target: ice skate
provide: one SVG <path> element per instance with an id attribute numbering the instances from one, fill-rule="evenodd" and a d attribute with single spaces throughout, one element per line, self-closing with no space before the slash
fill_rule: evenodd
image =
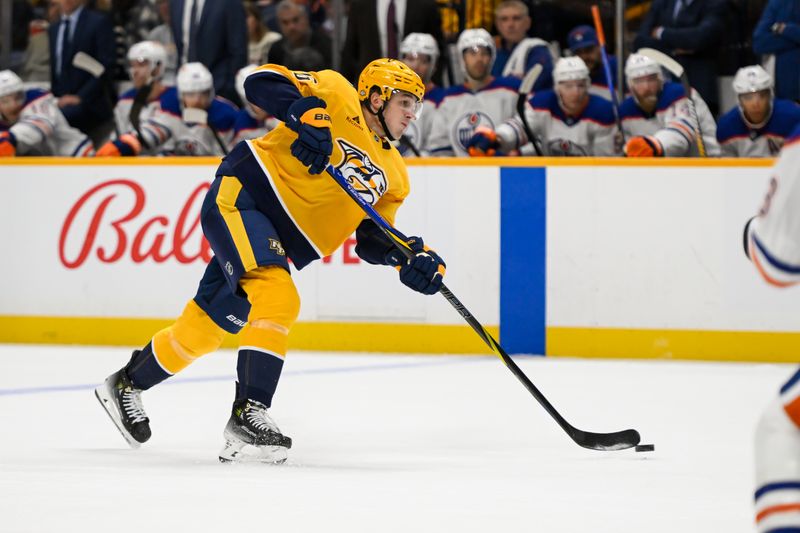
<path id="1" fill-rule="evenodd" d="M 231 462 L 254 462 L 278 464 L 285 462 L 288 456 L 288 451 L 292 443 L 291 438 L 283 435 L 275 423 L 270 417 L 265 406 L 260 402 L 248 399 L 240 401 L 234 403 L 232 414 L 224 430 L 225 445 L 219 455 L 220 461 L 224 463 Z"/>
<path id="2" fill-rule="evenodd" d="M 95 395 L 113 422 L 127 442 L 133 448 L 139 448 L 141 443 L 147 442 L 151 435 L 149 424 L 149 419 L 144 411 L 141 399 L 141 389 L 136 389 L 123 368 L 107 378 L 104 383 L 95 389 Z"/>

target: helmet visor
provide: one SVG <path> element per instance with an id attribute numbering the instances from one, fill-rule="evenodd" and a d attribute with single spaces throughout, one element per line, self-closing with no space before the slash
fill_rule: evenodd
<path id="1" fill-rule="evenodd" d="M 403 110 L 405 113 L 412 114 L 417 121 L 421 114 L 423 103 L 414 95 L 408 92 L 401 90 L 393 90 L 389 99 L 389 102 Z"/>

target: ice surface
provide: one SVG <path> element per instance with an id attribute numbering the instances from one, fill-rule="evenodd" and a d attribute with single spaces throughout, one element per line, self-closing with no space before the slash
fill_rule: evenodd
<path id="1" fill-rule="evenodd" d="M 752 532 L 752 431 L 760 411 L 794 369 L 789 365 L 516 358 L 522 369 L 574 426 L 594 432 L 638 428 L 645 443 L 656 444 L 655 453 L 589 451 L 576 446 L 546 414 L 496 357 L 349 355 L 291 352 L 271 413 L 283 431 L 295 440 L 288 463 L 282 466 L 221 465 L 217 458 L 234 391 L 235 353 L 226 351 L 204 357 L 178 376 L 143 395 L 154 437 L 139 450 L 130 450 L 94 398 L 92 388 L 128 360 L 130 349 L 0 345 L 0 532 L 298 532 L 311 531 L 428 532 L 600 532 L 631 533 Z"/>

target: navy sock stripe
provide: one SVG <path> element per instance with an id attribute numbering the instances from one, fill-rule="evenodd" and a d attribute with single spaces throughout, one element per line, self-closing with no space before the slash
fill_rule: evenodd
<path id="1" fill-rule="evenodd" d="M 238 386 L 237 391 L 237 400 L 248 398 L 258 401 L 270 408 L 272 399 L 277 387 L 284 361 L 277 356 L 260 351 L 245 348 L 239 350 L 237 365 Z"/>

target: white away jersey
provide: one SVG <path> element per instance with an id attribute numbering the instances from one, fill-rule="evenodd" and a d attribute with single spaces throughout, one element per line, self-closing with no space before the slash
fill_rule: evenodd
<path id="1" fill-rule="evenodd" d="M 555 90 L 545 90 L 537 93 L 528 102 L 525 113 L 527 122 L 533 133 L 537 138 L 544 155 L 555 156 L 621 156 L 621 149 L 611 103 L 595 95 L 589 95 L 589 102 L 579 116 L 572 117 L 565 114 L 559 103 Z M 529 141 L 519 117 L 515 117 L 496 129 L 501 149 L 507 153 L 525 144 Z"/>
<path id="2" fill-rule="evenodd" d="M 723 156 L 730 157 L 776 157 L 780 151 L 786 138 L 800 122 L 800 106 L 789 100 L 775 99 L 773 103 L 772 115 L 764 126 L 758 130 L 752 129 L 744 122 L 738 105 L 720 118 L 717 133 L 717 138 L 720 144 Z"/>
<path id="3" fill-rule="evenodd" d="M 661 142 L 666 157 L 700 156 L 694 136 L 694 123 L 683 87 L 679 82 L 665 82 L 657 103 L 655 112 L 651 115 L 646 114 L 638 105 L 633 96 L 628 96 L 620 106 L 620 119 L 626 140 L 636 136 L 653 136 Z M 721 150 L 716 138 L 716 123 L 707 105 L 696 91 L 692 88 L 692 95 L 701 129 L 707 156 L 721 156 Z"/>
<path id="4" fill-rule="evenodd" d="M 167 87 L 156 100 L 146 103 L 142 108 L 139 116 L 140 130 L 144 143 L 142 147 L 142 155 L 156 155 L 173 152 L 176 133 L 182 128 L 181 110 L 176 87 Z M 118 129 L 121 134 L 135 132 L 130 119 L 130 113 L 137 90 L 131 89 L 123 94 L 115 107 L 114 113 Z"/>
<path id="5" fill-rule="evenodd" d="M 215 97 L 207 111 L 207 124 L 181 122 L 181 128 L 176 136 L 175 145 L 175 155 L 202 156 L 215 156 L 224 155 L 223 146 L 227 149 L 231 144 L 234 133 L 234 126 L 239 110 L 229 101 L 221 97 Z M 219 141 L 215 138 L 214 131 L 216 131 Z"/>
<path id="6" fill-rule="evenodd" d="M 468 156 L 467 144 L 477 127 L 482 126 L 493 129 L 515 115 L 520 80 L 509 77 L 498 77 L 485 87 L 475 92 L 462 85 L 448 88 L 435 114 L 429 143 L 431 155 L 442 156 Z"/>
<path id="7" fill-rule="evenodd" d="M 17 154 L 22 155 L 32 155 L 77 157 L 91 155 L 94 149 L 91 141 L 84 133 L 70 125 L 59 108 L 56 100 L 51 93 L 38 89 L 30 89 L 25 92 L 25 102 L 18 121 L 9 127 L 0 125 L 4 129 L 8 129 L 17 139 Z"/>

